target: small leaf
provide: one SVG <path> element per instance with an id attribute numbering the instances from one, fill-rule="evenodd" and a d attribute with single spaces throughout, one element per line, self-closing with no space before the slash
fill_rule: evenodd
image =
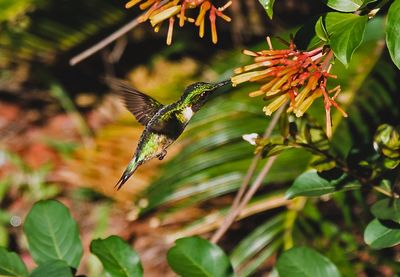
<path id="1" fill-rule="evenodd" d="M 377 202 L 371 207 L 371 211 L 374 216 L 379 219 L 384 220 L 391 220 L 395 222 L 400 224 L 400 200 L 398 199 L 384 199 Z"/>
<path id="2" fill-rule="evenodd" d="M 97 239 L 92 241 L 90 247 L 91 252 L 99 258 L 105 270 L 111 276 L 120 277 L 138 276 L 138 277 L 143 275 L 143 269 L 138 255 L 124 240 L 117 236 L 111 236 L 105 239 Z"/>
<path id="3" fill-rule="evenodd" d="M 188 237 L 186 238 L 178 239 L 173 247 L 168 251 L 167 256 L 168 263 L 176 273 L 183 277 L 220 277 L 233 276 L 233 268 L 227 256 L 222 249 L 206 240 L 199 237 Z"/>
<path id="4" fill-rule="evenodd" d="M 390 55 L 395 65 L 400 69 L 400 35 L 399 37 L 400 29 L 400 16 L 399 18 L 400 10 L 400 0 L 395 0 L 391 5 L 388 11 L 386 29 L 386 40 L 387 46 L 389 50 Z"/>
<path id="5" fill-rule="evenodd" d="M 286 192 L 285 197 L 289 199 L 299 196 L 319 196 L 337 191 L 349 190 L 358 189 L 360 185 L 348 179 L 346 175 L 344 175 L 340 178 L 336 180 L 329 181 L 319 176 L 316 170 L 311 170 L 302 174 L 296 178 L 293 184 Z"/>
<path id="6" fill-rule="evenodd" d="M 385 156 L 395 160 L 400 158 L 400 135 L 398 131 L 394 127 L 387 124 L 383 124 L 378 127 L 374 137 L 374 147 L 376 151 L 381 152 Z"/>
<path id="7" fill-rule="evenodd" d="M 26 267 L 22 260 L 21 259 L 16 253 L 8 251 L 4 248 L 0 246 L 0 275 L 13 276 L 28 276 L 28 272 Z"/>
<path id="8" fill-rule="evenodd" d="M 38 267 L 31 273 L 30 277 L 41 277 L 45 276 L 52 277 L 50 276 L 65 277 L 73 277 L 73 275 L 71 269 L 65 261 L 59 260 L 52 260 L 43 264 Z"/>
<path id="9" fill-rule="evenodd" d="M 315 32 L 319 39 L 326 42 L 327 40 L 328 42 L 328 36 L 327 32 L 323 23 L 323 18 L 321 17 L 319 17 L 314 26 Z"/>
<path id="10" fill-rule="evenodd" d="M 69 266 L 77 268 L 82 256 L 82 244 L 79 237 L 79 232 L 77 223 L 71 216 L 68 209 L 64 205 L 54 200 L 38 201 L 33 207 L 27 216 L 24 225 L 24 231 L 27 237 L 30 251 L 32 256 L 36 263 L 40 265 L 51 260 L 65 260 Z"/>
<path id="11" fill-rule="evenodd" d="M 329 36 L 329 44 L 335 55 L 346 67 L 350 60 L 353 53 L 359 46 L 362 42 L 368 17 L 366 16 L 361 16 L 353 14 L 349 14 L 333 12 L 329 12 L 325 17 L 325 27 L 327 32 Z"/>
<path id="12" fill-rule="evenodd" d="M 323 0 L 324 3 L 329 7 L 335 10 L 343 12 L 353 12 L 359 9 L 364 3 L 363 2 L 365 1 L 361 0 Z"/>
<path id="13" fill-rule="evenodd" d="M 375 249 L 379 249 L 391 247 L 396 245 L 400 243 L 400 230 L 399 226 L 393 226 L 396 228 L 391 228 L 383 225 L 381 221 L 376 218 L 369 223 L 364 232 L 364 240 L 371 248 Z"/>
<path id="14" fill-rule="evenodd" d="M 283 253 L 278 259 L 276 267 L 280 276 L 291 277 L 314 277 L 316 276 L 333 277 L 341 276 L 337 268 L 329 259 L 312 249 L 305 247 L 295 247 Z"/>
<path id="15" fill-rule="evenodd" d="M 275 1 L 276 0 L 259 0 L 260 4 L 262 5 L 270 19 L 272 19 L 273 15 L 273 8 Z"/>

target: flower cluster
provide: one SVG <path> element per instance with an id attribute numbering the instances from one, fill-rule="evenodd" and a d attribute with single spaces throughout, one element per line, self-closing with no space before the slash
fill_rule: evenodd
<path id="1" fill-rule="evenodd" d="M 231 79 L 234 86 L 244 82 L 258 82 L 262 84 L 259 89 L 249 94 L 252 97 L 264 95 L 266 100 L 273 100 L 262 109 L 266 115 L 270 115 L 280 107 L 290 101 L 288 112 L 293 112 L 297 117 L 301 117 L 311 105 L 316 98 L 323 97 L 325 106 L 326 116 L 326 127 L 327 135 L 331 136 L 331 119 L 330 110 L 332 105 L 336 108 L 347 118 L 347 115 L 338 105 L 335 100 L 341 90 L 340 85 L 330 90 L 327 89 L 327 82 L 328 78 L 337 78 L 336 76 L 329 73 L 331 68 L 331 60 L 334 53 L 330 50 L 325 50 L 321 47 L 308 52 L 297 50 L 292 38 L 290 43 L 286 42 L 288 49 L 280 50 L 274 50 L 269 37 L 266 38 L 269 45 L 269 50 L 263 50 L 258 52 L 254 52 L 249 50 L 244 50 L 243 53 L 254 58 L 254 63 L 246 66 L 235 69 L 235 75 Z"/>
<path id="2" fill-rule="evenodd" d="M 169 20 L 169 25 L 167 39 L 167 43 L 169 46 L 172 42 L 172 38 L 175 19 L 178 18 L 180 27 L 184 26 L 185 21 L 192 23 L 199 27 L 199 35 L 202 39 L 204 35 L 205 21 L 206 14 L 209 13 L 208 15 L 211 27 L 212 42 L 216 44 L 218 40 L 216 25 L 216 18 L 219 17 L 230 23 L 231 18 L 224 14 L 223 11 L 229 7 L 232 3 L 232 1 L 227 2 L 224 6 L 218 8 L 213 5 L 211 0 L 136 0 L 132 0 L 126 3 L 126 8 L 130 8 L 140 3 L 139 8 L 146 11 L 139 19 L 140 23 L 149 20 L 155 31 L 158 32 L 163 21 Z M 198 7 L 199 11 L 196 18 L 193 18 L 186 15 L 188 9 L 196 9 Z"/>

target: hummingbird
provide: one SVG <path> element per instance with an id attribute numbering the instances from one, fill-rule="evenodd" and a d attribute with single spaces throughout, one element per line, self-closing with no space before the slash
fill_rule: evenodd
<path id="1" fill-rule="evenodd" d="M 232 83 L 229 79 L 218 83 L 197 82 L 190 85 L 185 89 L 180 99 L 172 104 L 167 105 L 163 105 L 151 97 L 135 89 L 125 82 L 117 80 L 110 80 L 111 87 L 119 93 L 122 97 L 126 107 L 135 117 L 139 123 L 145 126 L 145 128 L 138 143 L 137 148 L 132 158 L 115 187 L 118 191 L 123 186 L 136 170 L 141 165 L 147 161 L 156 157 L 161 161 L 167 153 L 167 149 L 182 133 L 192 117 L 207 101 L 216 89 Z"/>

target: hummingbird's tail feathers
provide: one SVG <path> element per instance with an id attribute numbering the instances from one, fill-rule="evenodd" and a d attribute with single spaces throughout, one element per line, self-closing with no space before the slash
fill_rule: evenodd
<path id="1" fill-rule="evenodd" d="M 141 163 L 139 163 L 132 161 L 125 170 L 123 174 L 117 183 L 114 187 L 117 191 L 121 189 L 122 187 L 133 174 L 136 170 L 140 164 Z"/>

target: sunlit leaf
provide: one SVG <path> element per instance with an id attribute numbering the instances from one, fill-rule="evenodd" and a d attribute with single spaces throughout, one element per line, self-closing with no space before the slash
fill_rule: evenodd
<path id="1" fill-rule="evenodd" d="M 379 219 L 384 220 L 391 220 L 400 223 L 400 200 L 398 199 L 382 199 L 377 202 L 371 207 L 371 211 L 374 216 Z"/>
<path id="2" fill-rule="evenodd" d="M 324 3 L 331 8 L 338 11 L 345 12 L 352 12 L 357 10 L 362 6 L 364 1 L 362 0 L 323 0 Z"/>
<path id="3" fill-rule="evenodd" d="M 281 255 L 278 259 L 276 267 L 280 276 L 291 277 L 313 277 L 317 276 L 336 277 L 341 276 L 338 270 L 334 264 L 327 258 L 320 254 L 314 250 L 306 247 L 295 247 L 281 254 Z"/>
<path id="4" fill-rule="evenodd" d="M 286 193 L 286 197 L 290 199 L 299 196 L 319 196 L 341 190 L 345 190 L 358 189 L 360 185 L 351 180 L 346 181 L 347 178 L 343 175 L 342 178 L 332 181 L 329 181 L 319 176 L 316 170 L 311 170 L 300 175 L 294 182 L 292 186 L 288 189 Z"/>
<path id="5" fill-rule="evenodd" d="M 400 244 L 400 224 L 391 224 L 395 226 L 389 227 L 385 225 L 378 219 L 374 219 L 369 223 L 364 232 L 364 240 L 371 248 L 375 249 L 379 249 L 391 247 Z"/>
<path id="6" fill-rule="evenodd" d="M 367 16 L 360 16 L 355 14 L 339 13 L 335 12 L 327 13 L 324 19 L 325 27 L 329 37 L 329 44 L 335 55 L 343 64 L 347 66 L 354 52 L 359 46 L 362 42 L 366 25 L 368 18 Z"/>
<path id="7" fill-rule="evenodd" d="M 393 61 L 400 70 L 400 35 L 399 37 L 400 29 L 400 16 L 399 18 L 400 10 L 400 0 L 395 0 L 391 5 L 389 9 L 387 17 L 386 32 L 386 40 L 387 46 L 389 50 L 390 55 Z"/>
<path id="8" fill-rule="evenodd" d="M 387 124 L 384 124 L 379 126 L 375 134 L 374 139 L 374 146 L 375 150 L 380 152 L 384 155 L 392 159 L 400 159 L 400 135 L 398 131 L 394 127 Z"/>
<path id="9" fill-rule="evenodd" d="M 111 236 L 105 239 L 97 239 L 92 241 L 90 247 L 91 252 L 99 258 L 103 265 L 105 270 L 110 276 L 121 277 L 137 276 L 139 277 L 143 275 L 143 270 L 138 254 L 133 250 L 129 244 L 119 237 L 115 236 Z"/>
<path id="10" fill-rule="evenodd" d="M 24 225 L 24 231 L 28 240 L 30 252 L 33 258 L 37 264 L 41 265 L 51 260 L 63 260 L 70 266 L 77 268 L 82 256 L 82 244 L 79 237 L 79 232 L 77 223 L 71 216 L 69 210 L 64 205 L 54 200 L 38 201 L 33 207 L 27 216 Z"/>
<path id="11" fill-rule="evenodd" d="M 31 277 L 55 276 L 60 277 L 71 277 L 75 276 L 72 273 L 71 269 L 65 261 L 59 260 L 51 260 L 41 264 L 38 268 L 34 269 L 30 276 Z"/>
<path id="12" fill-rule="evenodd" d="M 4 247 L 0 247 L 0 275 L 13 276 L 21 277 L 28 276 L 28 271 L 25 265 L 21 259 L 16 253 L 7 251 Z"/>
<path id="13" fill-rule="evenodd" d="M 186 238 L 178 239 L 173 247 L 168 251 L 167 255 L 168 263 L 176 273 L 183 277 L 224 277 L 233 276 L 233 269 L 228 258 L 221 248 L 199 237 L 190 237 Z"/>

